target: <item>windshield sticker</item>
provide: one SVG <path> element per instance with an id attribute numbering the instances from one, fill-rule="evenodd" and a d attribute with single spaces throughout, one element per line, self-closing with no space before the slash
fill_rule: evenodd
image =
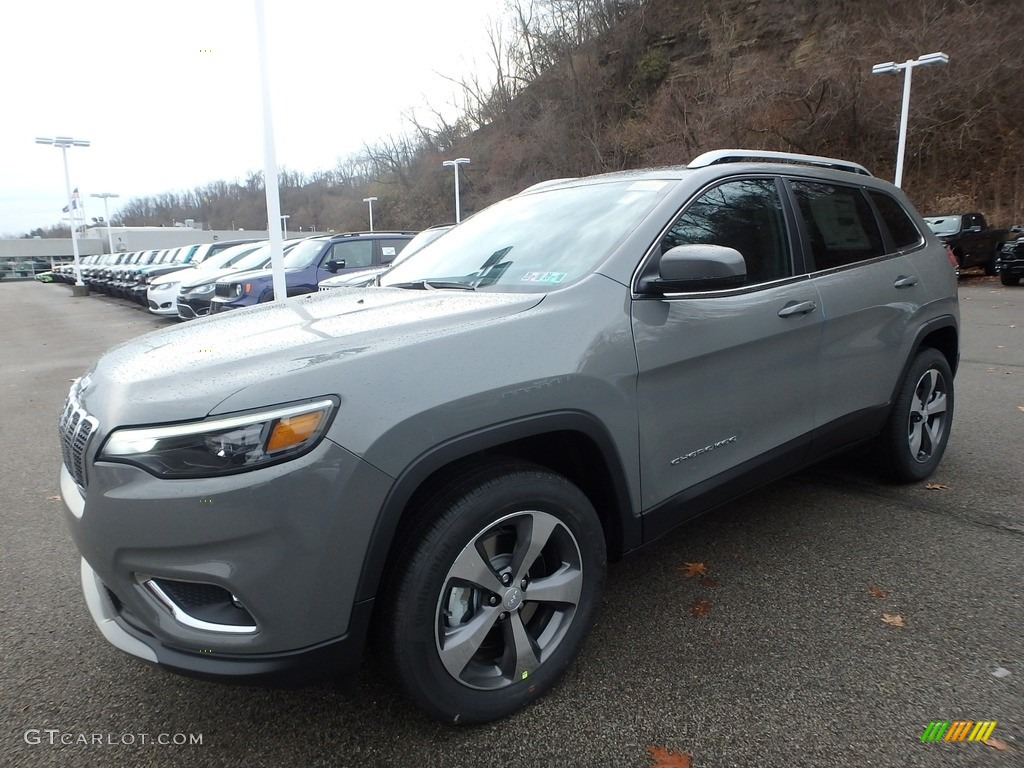
<path id="1" fill-rule="evenodd" d="M 394 246 L 382 246 L 381 250 L 382 252 L 382 256 L 389 257 L 394 257 L 396 254 L 396 250 Z"/>
<path id="2" fill-rule="evenodd" d="M 521 279 L 522 282 L 530 282 L 552 284 L 557 284 L 562 282 L 566 277 L 568 273 L 556 272 L 526 272 Z"/>

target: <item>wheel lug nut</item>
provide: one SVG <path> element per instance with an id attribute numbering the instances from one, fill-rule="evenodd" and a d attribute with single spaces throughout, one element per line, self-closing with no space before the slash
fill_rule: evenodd
<path id="1" fill-rule="evenodd" d="M 523 578 L 521 582 L 521 589 L 522 589 L 526 590 L 528 582 L 526 578 Z"/>
<path id="2" fill-rule="evenodd" d="M 497 596 L 492 595 L 489 599 L 489 605 L 494 606 L 498 604 L 498 600 Z"/>
<path id="3" fill-rule="evenodd" d="M 499 616 L 499 621 L 504 621 L 508 619 L 508 613 L 506 612 L 502 612 Z"/>
<path id="4" fill-rule="evenodd" d="M 507 572 L 502 574 L 501 579 L 502 583 L 507 586 L 511 581 L 511 575 Z"/>

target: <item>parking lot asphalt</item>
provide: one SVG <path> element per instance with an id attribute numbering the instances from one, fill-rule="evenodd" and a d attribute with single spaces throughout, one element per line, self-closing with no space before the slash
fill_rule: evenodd
<path id="1" fill-rule="evenodd" d="M 1024 288 L 1005 288 L 992 278 L 970 277 L 961 282 L 962 349 L 953 432 L 944 461 L 929 483 L 897 487 L 876 481 L 867 456 L 839 458 L 755 492 L 679 529 L 611 567 L 603 610 L 581 656 L 553 693 L 512 718 L 485 726 L 456 729 L 427 720 L 367 666 L 350 693 L 333 684 L 289 691 L 232 687 L 181 678 L 144 665 L 109 646 L 89 619 L 79 588 L 77 555 L 62 522 L 57 480 L 60 461 L 55 422 L 70 383 L 109 345 L 171 323 L 123 302 L 98 296 L 72 298 L 68 286 L 0 282 L 0 521 L 3 556 L 0 560 L 0 766 L 637 766 L 653 766 L 652 747 L 691 755 L 693 768 L 792 766 L 1024 766 L 1024 507 L 1020 491 L 1024 449 Z M 997 721 L 991 743 L 921 742 L 930 721 Z M 686 578 L 679 565 L 703 562 L 707 579 Z"/>

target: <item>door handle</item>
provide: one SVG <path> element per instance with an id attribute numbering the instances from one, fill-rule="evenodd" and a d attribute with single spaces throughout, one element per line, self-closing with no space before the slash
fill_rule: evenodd
<path id="1" fill-rule="evenodd" d="M 791 302 L 778 311 L 778 316 L 784 318 L 796 315 L 806 315 L 818 308 L 814 301 L 809 300 L 802 302 Z"/>
<path id="2" fill-rule="evenodd" d="M 894 287 L 898 289 L 912 287 L 918 283 L 918 278 L 915 276 L 904 276 L 900 275 L 894 283 Z"/>

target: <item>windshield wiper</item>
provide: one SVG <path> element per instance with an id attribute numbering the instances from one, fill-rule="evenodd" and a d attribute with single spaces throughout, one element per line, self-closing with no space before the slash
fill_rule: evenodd
<path id="1" fill-rule="evenodd" d="M 452 289 L 473 291 L 477 290 L 474 285 L 467 283 L 454 281 L 427 279 L 398 283 L 393 283 L 388 287 L 393 287 L 405 289 L 431 290 L 436 289 Z"/>

